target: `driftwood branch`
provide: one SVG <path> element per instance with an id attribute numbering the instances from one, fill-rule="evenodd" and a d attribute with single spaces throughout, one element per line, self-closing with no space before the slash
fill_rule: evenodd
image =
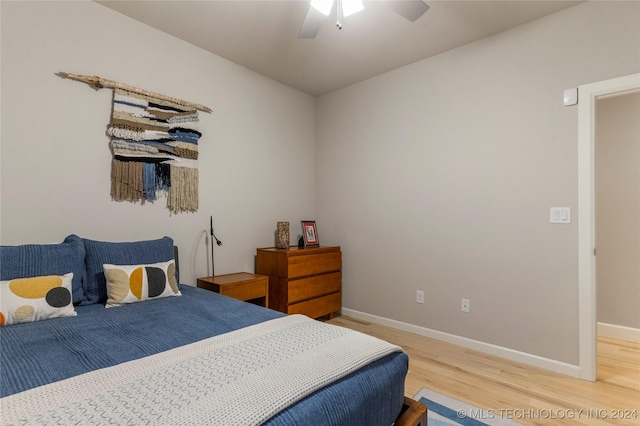
<path id="1" fill-rule="evenodd" d="M 209 107 L 160 94 L 148 91 L 121 83 L 95 76 L 87 76 L 74 74 L 63 72 L 58 72 L 57 75 L 63 78 L 66 78 L 84 82 L 97 89 L 108 88 L 117 88 L 144 95 L 153 97 L 187 107 L 194 108 L 201 111 L 211 113 L 212 111 Z"/>

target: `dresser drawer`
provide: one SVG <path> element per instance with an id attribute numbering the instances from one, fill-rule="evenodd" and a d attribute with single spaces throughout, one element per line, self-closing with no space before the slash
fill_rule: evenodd
<path id="1" fill-rule="evenodd" d="M 311 275 L 341 270 L 341 252 L 337 252 L 321 253 L 297 256 L 290 256 L 288 259 L 288 275 L 289 279 Z"/>
<path id="2" fill-rule="evenodd" d="M 288 292 L 288 296 L 289 304 L 327 294 L 337 292 L 341 290 L 341 272 L 335 272 L 331 273 L 319 275 L 310 277 L 292 280 L 289 281 Z"/>
<path id="3" fill-rule="evenodd" d="M 288 306 L 287 313 L 290 314 L 301 314 L 306 315 L 312 318 L 316 318 L 336 312 L 341 309 L 341 292 L 339 292 L 294 304 Z"/>

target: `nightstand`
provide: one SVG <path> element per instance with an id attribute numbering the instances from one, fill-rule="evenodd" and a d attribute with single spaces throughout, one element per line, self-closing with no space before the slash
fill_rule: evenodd
<path id="1" fill-rule="evenodd" d="M 197 287 L 216 292 L 223 295 L 246 301 L 268 307 L 269 281 L 268 276 L 242 272 L 236 273 L 199 278 L 197 280 Z"/>

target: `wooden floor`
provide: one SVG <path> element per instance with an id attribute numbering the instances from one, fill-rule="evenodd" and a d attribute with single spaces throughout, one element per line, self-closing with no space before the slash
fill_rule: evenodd
<path id="1" fill-rule="evenodd" d="M 596 425 L 605 424 L 640 425 L 640 345 L 603 338 L 598 338 L 598 379 L 595 383 L 569 377 L 410 333 L 344 316 L 337 316 L 327 322 L 375 336 L 401 346 L 409 356 L 410 360 L 404 395 L 412 397 L 423 387 L 442 393 L 527 425 L 580 424 Z"/>

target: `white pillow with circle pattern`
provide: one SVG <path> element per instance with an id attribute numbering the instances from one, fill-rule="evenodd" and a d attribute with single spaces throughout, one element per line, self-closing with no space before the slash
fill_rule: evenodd
<path id="1" fill-rule="evenodd" d="M 103 268 L 105 273 L 107 293 L 108 297 L 105 307 L 113 307 L 125 304 L 173 296 L 180 296 L 175 273 L 175 261 L 171 261 L 142 265 L 120 265 L 104 264 Z"/>
<path id="2" fill-rule="evenodd" d="M 72 294 L 72 285 L 73 273 L 68 273 L 61 276 L 51 275 L 26 278 L 18 278 L 6 281 L 0 281 L 0 326 L 4 326 L 21 323 L 39 321 L 53 318 L 75 316 L 77 315 L 73 305 Z"/>

